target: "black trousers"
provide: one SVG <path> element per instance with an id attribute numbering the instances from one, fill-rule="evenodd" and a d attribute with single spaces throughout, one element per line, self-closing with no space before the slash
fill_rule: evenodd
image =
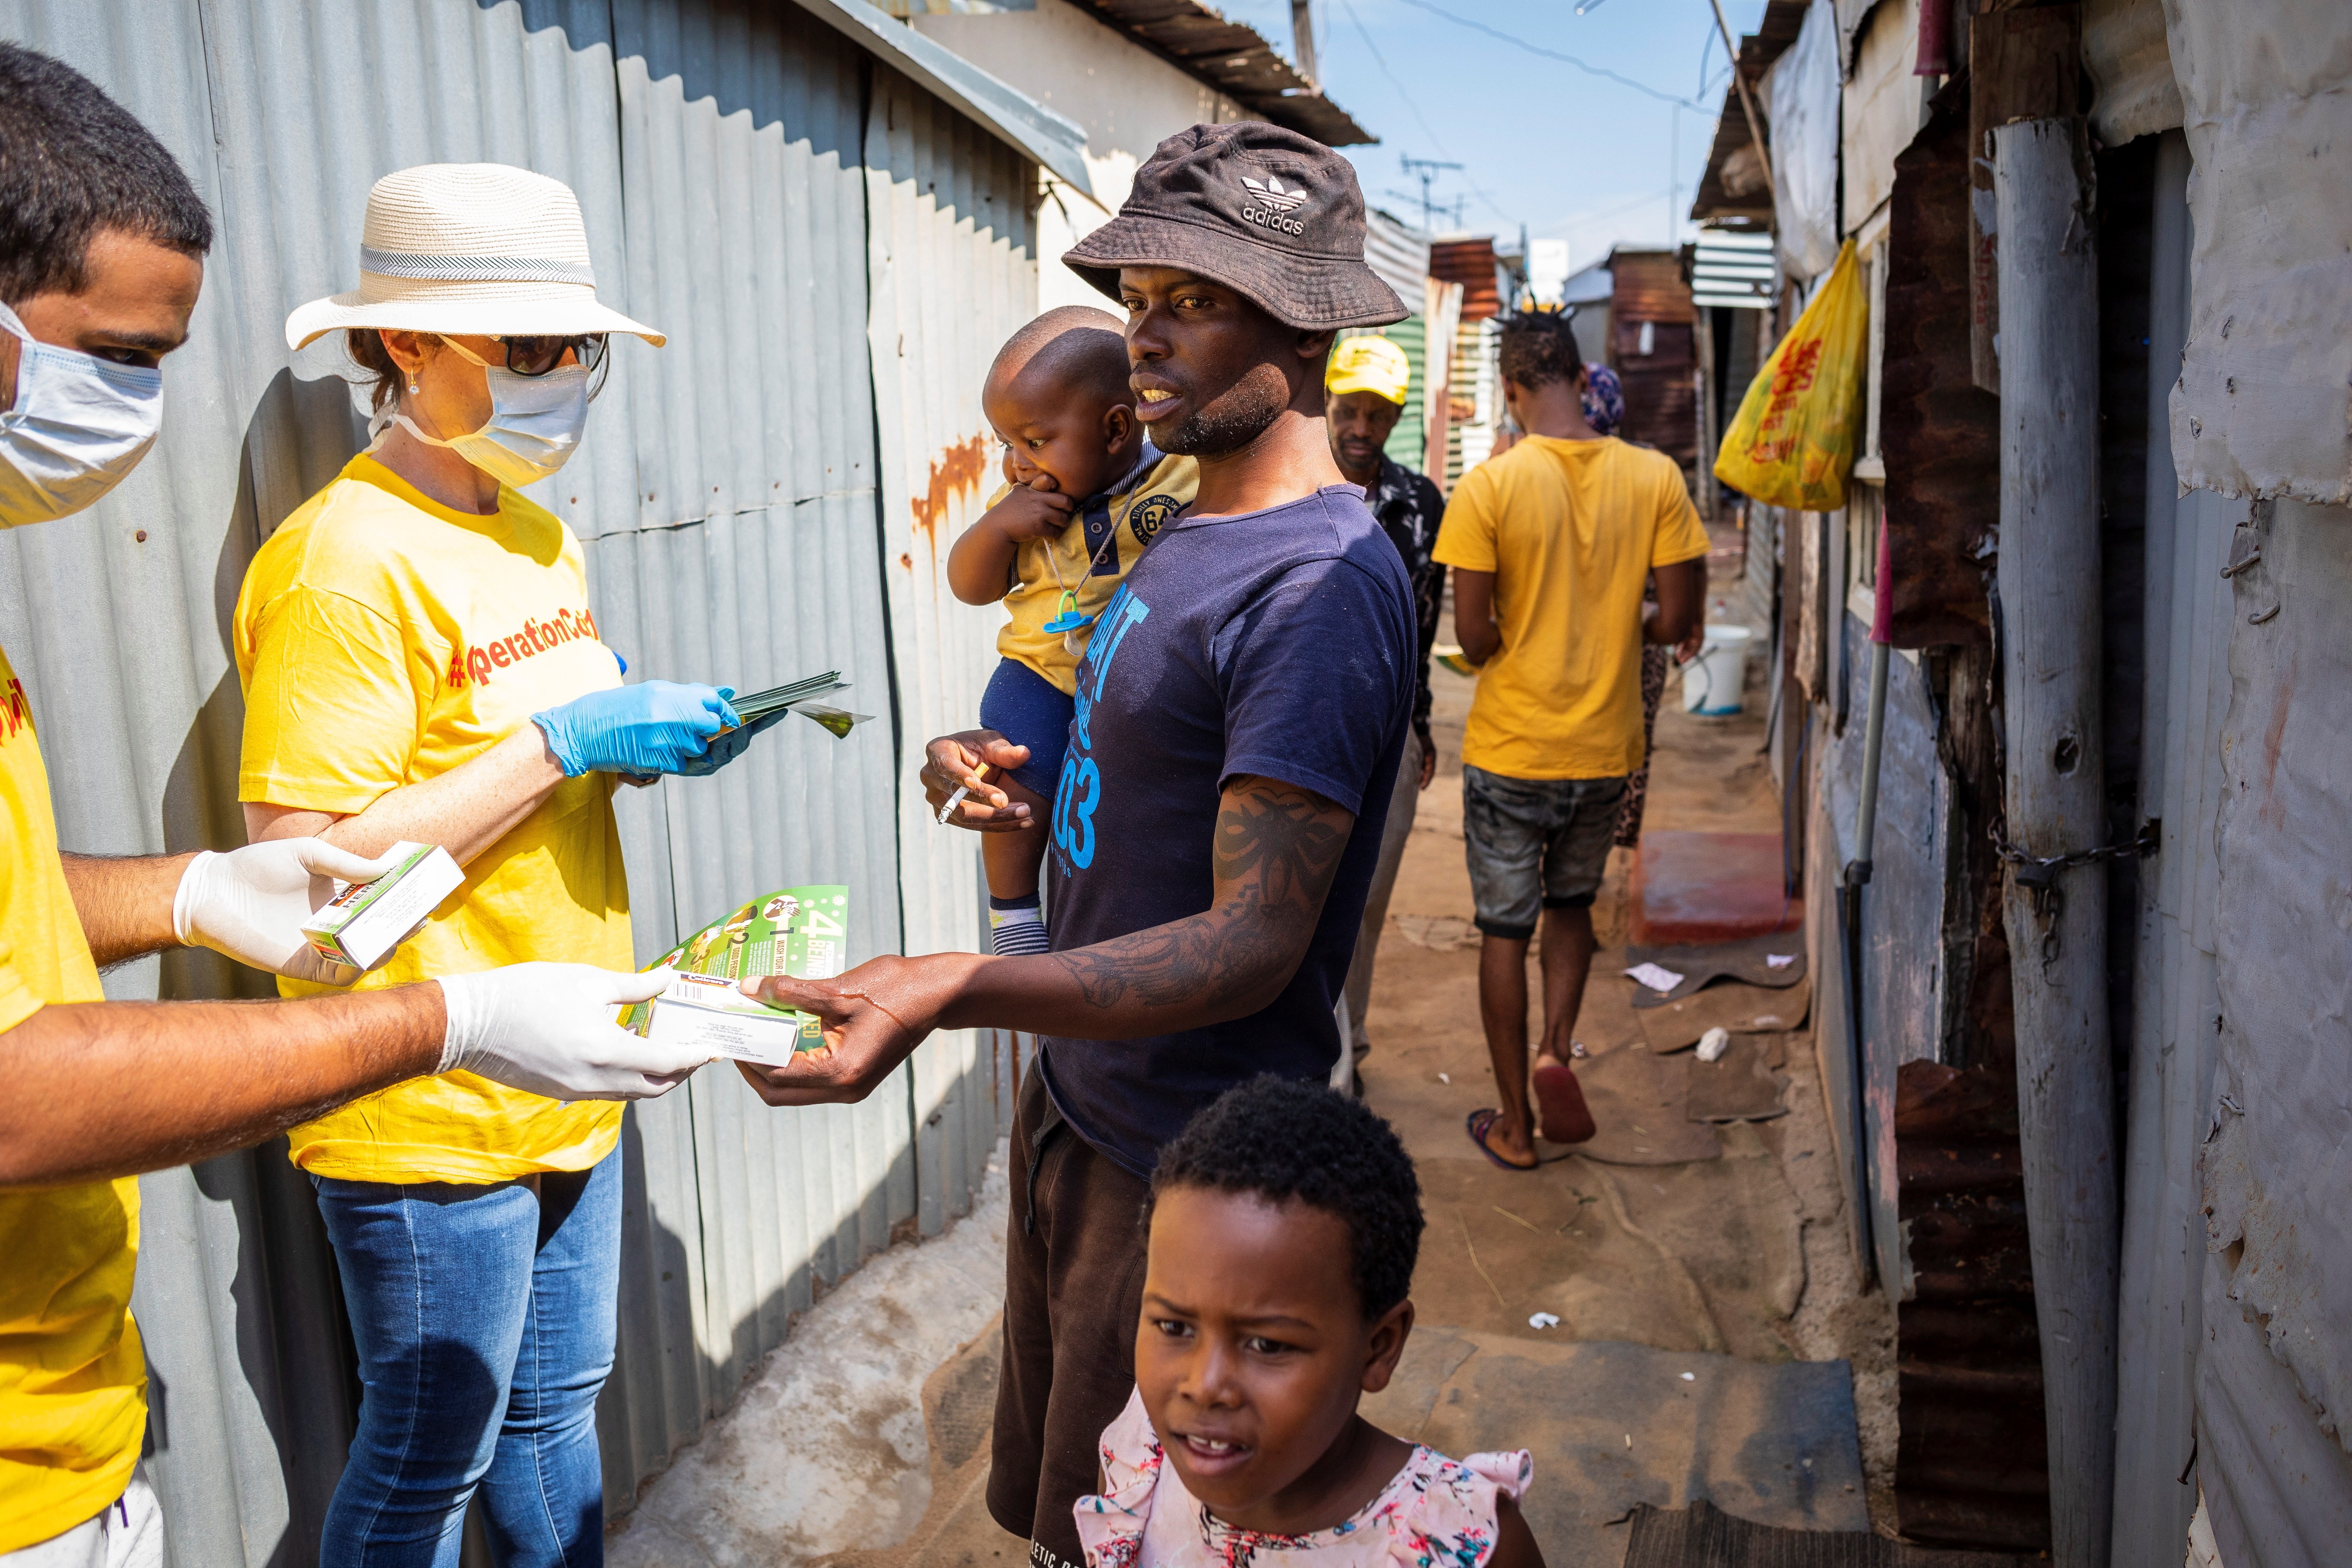
<path id="1" fill-rule="evenodd" d="M 1076 1500 L 1097 1490 L 1097 1440 L 1129 1399 L 1145 1267 L 1145 1235 L 1140 1219 L 1149 1184 L 1089 1146 L 1061 1121 L 1045 1090 L 1042 1071 L 1033 1068 L 1023 1085 L 1013 1137 L 1003 1356 L 986 1499 L 992 1515 L 1004 1530 L 1028 1538 L 1035 1568 L 1076 1568 L 1084 1561 L 1072 1513 Z"/>

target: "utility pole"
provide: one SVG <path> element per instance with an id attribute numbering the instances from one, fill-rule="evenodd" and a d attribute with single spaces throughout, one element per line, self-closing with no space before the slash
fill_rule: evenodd
<path id="1" fill-rule="evenodd" d="M 2074 116 L 2003 123 L 1991 131 L 2000 310 L 1999 600 L 2006 748 L 2005 923 L 2011 952 L 2022 1170 L 2046 1409 L 2052 1547 L 2055 1568 L 2105 1568 L 2109 1564 L 2116 1457 L 2118 1176 L 2106 975 L 2107 864 L 2086 854 L 2107 847 L 2107 808 L 2103 773 L 2099 405 L 2100 337 L 2085 121 Z"/>
<path id="2" fill-rule="evenodd" d="M 1433 216 L 1440 205 L 1432 197 L 1432 187 L 1439 174 L 1448 171 L 1460 171 L 1465 166 L 1460 163 L 1419 159 L 1407 155 L 1401 155 L 1401 163 L 1408 176 L 1418 177 L 1422 187 L 1421 198 L 1424 232 L 1434 232 Z M 1456 227 L 1460 226 L 1460 205 L 1456 202 Z"/>
<path id="3" fill-rule="evenodd" d="M 1311 0 L 1290 0 L 1296 69 L 1319 92 L 1320 83 L 1311 15 Z"/>

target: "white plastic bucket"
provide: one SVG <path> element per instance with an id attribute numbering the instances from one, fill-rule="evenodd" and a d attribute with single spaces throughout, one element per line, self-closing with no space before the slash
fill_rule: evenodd
<path id="1" fill-rule="evenodd" d="M 1685 711 L 1706 716 L 1732 715 L 1741 711 L 1748 647 L 1753 635 L 1748 628 L 1737 625 L 1711 623 L 1706 626 L 1701 653 L 1683 668 L 1683 706 Z"/>

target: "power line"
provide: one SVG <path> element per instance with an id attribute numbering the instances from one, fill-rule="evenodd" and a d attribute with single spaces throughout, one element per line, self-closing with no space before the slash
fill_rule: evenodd
<path id="1" fill-rule="evenodd" d="M 1661 101 L 1683 105 L 1704 114 L 1705 106 L 1656 89 L 1603 67 L 1595 66 L 1574 57 L 1531 42 L 1446 10 L 1426 0 L 1404 0 L 1404 4 L 1538 56 L 1571 66 L 1592 76 L 1608 79 Z"/>
<path id="2" fill-rule="evenodd" d="M 1340 0 L 1352 25 L 1378 66 L 1441 155 L 1451 157 L 1450 150 L 1434 130 L 1403 83 L 1391 68 L 1361 21 L 1352 0 Z M 1475 182 L 1468 179 L 1465 171 L 1465 183 L 1481 201 L 1506 223 L 1516 221 L 1493 197 Z"/>

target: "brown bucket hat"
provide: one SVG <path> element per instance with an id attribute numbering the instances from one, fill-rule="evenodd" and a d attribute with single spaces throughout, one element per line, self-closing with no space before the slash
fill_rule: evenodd
<path id="1" fill-rule="evenodd" d="M 1266 122 L 1198 124 L 1164 140 L 1139 170 L 1118 215 L 1064 255 L 1064 262 L 1091 285 L 1116 300 L 1121 265 L 1181 268 L 1233 288 L 1287 325 L 1309 330 L 1385 325 L 1410 314 L 1392 289 L 1364 263 L 1365 208 L 1353 169 L 1343 157 L 1307 136 Z"/>

